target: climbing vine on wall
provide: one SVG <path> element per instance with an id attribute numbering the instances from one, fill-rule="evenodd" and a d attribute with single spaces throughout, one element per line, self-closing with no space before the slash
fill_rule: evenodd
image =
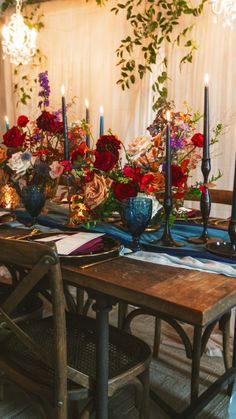
<path id="1" fill-rule="evenodd" d="M 117 83 L 123 90 L 136 83 L 138 77 L 142 79 L 147 72 L 152 72 L 153 66 L 157 64 L 163 69 L 153 84 L 152 88 L 154 97 L 153 108 L 155 110 L 159 108 L 162 102 L 166 99 L 168 94 L 166 84 L 168 76 L 168 62 L 163 48 L 166 42 L 175 46 L 184 45 L 186 53 L 182 58 L 180 63 L 181 65 L 187 62 L 191 63 L 193 58 L 193 52 L 197 49 L 195 41 L 191 37 L 191 30 L 193 25 L 187 26 L 180 32 L 176 34 L 175 28 L 181 23 L 181 18 L 185 15 L 191 15 L 196 18 L 202 13 L 205 4 L 208 0 L 201 0 L 196 7 L 192 7 L 189 1 L 185 0 L 128 0 L 123 3 L 118 3 L 110 10 L 116 14 L 122 10 L 126 12 L 126 18 L 130 24 L 130 34 L 123 39 L 116 51 L 118 62 L 117 64 L 120 68 L 120 77 Z M 104 4 L 104 0 L 96 0 L 99 5 Z"/>
<path id="2" fill-rule="evenodd" d="M 126 14 L 126 18 L 130 25 L 130 33 L 121 40 L 120 44 L 116 50 L 118 60 L 117 64 L 120 69 L 120 77 L 117 83 L 123 90 L 129 88 L 136 83 L 138 79 L 142 79 L 146 73 L 153 71 L 154 66 L 158 65 L 162 69 L 154 82 L 152 86 L 153 94 L 153 110 L 158 109 L 167 98 L 168 94 L 166 83 L 168 78 L 168 62 L 164 46 L 169 43 L 176 47 L 184 45 L 186 52 L 180 61 L 180 65 L 192 62 L 194 52 L 197 48 L 195 41 L 192 39 L 191 34 L 192 25 L 187 26 L 179 32 L 176 30 L 184 15 L 191 15 L 195 18 L 199 17 L 207 0 L 199 0 L 198 6 L 192 7 L 190 0 L 128 0 L 124 2 L 119 2 L 110 9 L 116 14 L 123 10 Z M 27 18 L 26 23 L 30 25 L 34 25 L 38 30 L 43 28 L 42 14 L 37 21 L 33 23 L 33 17 L 37 16 L 34 11 L 32 16 Z M 15 3 L 15 0 L 4 0 L 1 7 L 2 12 Z M 99 6 L 105 5 L 110 0 L 95 0 Z M 32 0 L 26 0 L 24 4 L 40 3 L 40 1 Z M 21 100 L 25 101 L 29 98 L 25 96 Z M 14 87 L 18 90 L 18 85 Z"/>

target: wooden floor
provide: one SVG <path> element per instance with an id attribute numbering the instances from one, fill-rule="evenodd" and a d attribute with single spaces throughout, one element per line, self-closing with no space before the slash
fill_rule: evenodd
<path id="1" fill-rule="evenodd" d="M 170 331 L 165 327 L 163 335 L 163 342 L 159 359 L 152 362 L 151 367 L 151 388 L 157 392 L 177 410 L 181 411 L 186 405 L 189 396 L 190 372 L 190 363 L 185 357 L 184 350 L 168 343 L 166 339 L 170 337 Z M 0 419 L 41 419 L 41 416 L 37 408 L 33 407 L 30 398 L 20 390 L 11 384 L 7 384 L 5 388 L 5 400 L 0 402 Z M 228 419 L 227 411 L 229 399 L 225 393 L 221 393 L 196 417 L 200 419 Z M 202 360 L 201 381 L 201 388 L 205 388 L 209 383 L 215 380 L 220 371 L 223 371 L 223 365 L 222 358 L 215 357 L 204 356 Z M 126 390 L 115 399 L 110 407 L 110 419 L 138 419 L 137 413 L 129 411 L 128 393 Z M 149 316 L 143 316 L 133 321 L 133 330 L 136 334 L 144 339 L 151 344 L 153 336 L 153 322 Z M 157 405 L 151 402 L 151 415 L 150 419 L 168 419 L 168 416 L 164 414 Z M 130 398 L 133 394 L 130 390 Z"/>

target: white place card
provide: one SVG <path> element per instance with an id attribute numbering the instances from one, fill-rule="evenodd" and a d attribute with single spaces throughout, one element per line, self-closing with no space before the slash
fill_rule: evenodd
<path id="1" fill-rule="evenodd" d="M 64 238 L 68 237 L 68 235 L 62 234 L 55 234 L 57 235 L 53 235 L 37 239 L 35 241 L 41 242 L 43 243 L 60 240 Z"/>
<path id="2" fill-rule="evenodd" d="M 86 244 L 95 239 L 104 235 L 104 233 L 94 233 L 80 232 L 78 233 L 70 236 L 66 236 L 66 238 L 61 239 L 56 242 L 56 245 L 58 254 L 63 255 L 69 255 L 80 247 Z"/>

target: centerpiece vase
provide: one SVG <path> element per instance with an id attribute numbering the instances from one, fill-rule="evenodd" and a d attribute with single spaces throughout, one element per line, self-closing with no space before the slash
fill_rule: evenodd
<path id="1" fill-rule="evenodd" d="M 46 198 L 45 191 L 45 187 L 41 185 L 27 185 L 22 188 L 21 193 L 22 202 L 26 210 L 31 216 L 32 217 L 34 222 L 36 221 L 37 217 L 40 213 L 44 206 Z"/>

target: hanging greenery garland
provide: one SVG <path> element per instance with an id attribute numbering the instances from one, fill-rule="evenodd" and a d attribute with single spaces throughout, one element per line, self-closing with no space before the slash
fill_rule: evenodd
<path id="1" fill-rule="evenodd" d="M 192 62 L 194 52 L 197 48 L 195 41 L 190 36 L 193 25 L 187 26 L 180 32 L 176 34 L 175 28 L 180 25 L 183 15 L 191 15 L 195 18 L 199 17 L 207 0 L 200 0 L 197 6 L 193 7 L 189 0 L 128 0 L 123 3 L 118 3 L 110 10 L 116 14 L 122 10 L 126 12 L 126 18 L 130 25 L 130 34 L 123 39 L 116 50 L 118 60 L 117 64 L 120 69 L 120 77 L 117 83 L 123 90 L 129 88 L 136 83 L 138 79 L 143 79 L 145 74 L 152 71 L 154 66 L 159 65 L 162 70 L 152 85 L 153 95 L 153 110 L 159 109 L 167 98 L 168 94 L 166 83 L 168 76 L 168 62 L 167 57 L 164 51 L 164 44 L 169 43 L 175 46 L 184 45 L 186 52 L 180 61 L 180 65 Z M 33 25 L 38 30 L 43 28 L 42 16 L 34 22 L 35 13 L 33 12 L 26 20 L 26 24 Z M 4 0 L 1 6 L 2 13 L 9 7 L 14 5 L 15 0 Z M 26 0 L 24 4 L 40 3 L 46 0 Z M 95 0 L 98 6 L 104 6 L 109 0 Z M 22 104 L 28 97 L 24 97 Z M 15 89 L 19 88 L 16 84 Z"/>
<path id="2" fill-rule="evenodd" d="M 181 23 L 181 18 L 185 15 L 191 15 L 196 18 L 202 13 L 205 4 L 208 0 L 201 0 L 195 8 L 190 5 L 190 1 L 184 0 L 128 0 L 123 3 L 119 3 L 110 10 L 117 14 L 122 10 L 126 12 L 126 18 L 130 24 L 131 34 L 121 40 L 120 44 L 116 51 L 121 76 L 117 83 L 123 90 L 136 83 L 137 78 L 142 79 L 147 72 L 152 72 L 153 66 L 158 64 L 162 65 L 163 71 L 159 74 L 152 87 L 153 93 L 153 109 L 157 110 L 166 99 L 168 94 L 166 84 L 168 73 L 168 65 L 167 56 L 163 53 L 165 42 L 178 46 L 183 43 L 187 51 L 180 61 L 180 65 L 187 62 L 191 63 L 193 58 L 193 52 L 197 49 L 195 41 L 189 37 L 193 26 L 187 26 L 180 32 L 176 35 L 175 27 Z M 104 4 L 103 0 L 96 0 L 99 5 Z"/>

